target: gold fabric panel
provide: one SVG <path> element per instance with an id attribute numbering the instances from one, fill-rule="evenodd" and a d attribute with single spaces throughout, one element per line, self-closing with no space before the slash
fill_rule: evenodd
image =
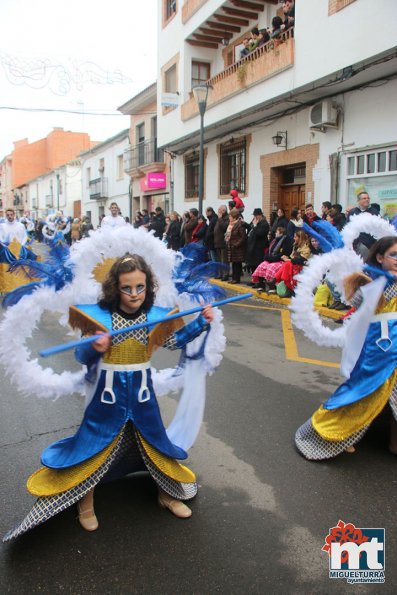
<path id="1" fill-rule="evenodd" d="M 164 455 L 158 451 L 146 441 L 138 431 L 137 435 L 147 455 L 156 467 L 164 474 L 174 480 L 185 483 L 192 483 L 196 481 L 196 475 L 187 467 L 179 463 L 175 460 Z"/>
<path id="2" fill-rule="evenodd" d="M 312 416 L 312 424 L 317 433 L 325 440 L 338 442 L 344 440 L 368 425 L 377 417 L 387 403 L 395 382 L 397 371 L 392 374 L 381 387 L 363 399 L 355 403 L 333 410 L 324 409 L 322 405 Z"/>
<path id="3" fill-rule="evenodd" d="M 106 258 L 95 266 L 92 272 L 92 276 L 94 277 L 97 282 L 102 284 L 105 280 L 112 266 L 116 262 L 116 258 Z"/>
<path id="4" fill-rule="evenodd" d="M 34 281 L 38 281 L 39 279 L 35 277 L 30 277 L 23 273 L 22 271 L 10 273 L 8 271 L 10 265 L 7 263 L 0 263 L 0 295 L 6 294 L 17 288 Z M 19 256 L 21 248 L 21 244 L 14 239 L 8 246 L 9 250 L 17 260 Z M 37 261 L 41 260 L 40 256 Z"/>
<path id="5" fill-rule="evenodd" d="M 9 242 L 8 248 L 12 255 L 17 259 L 19 259 L 19 257 L 22 245 L 14 238 L 10 243 Z"/>
<path id="6" fill-rule="evenodd" d="M 179 329 L 184 326 L 183 319 L 181 316 L 181 318 L 175 319 L 156 325 L 153 329 L 149 334 L 149 342 L 148 346 L 149 354 L 149 360 L 151 355 L 157 348 L 162 346 L 169 336 Z M 179 310 L 175 308 L 167 314 L 168 316 L 177 313 Z"/>
<path id="7" fill-rule="evenodd" d="M 92 335 L 99 331 L 103 332 L 107 332 L 108 330 L 105 326 L 101 324 L 95 319 L 80 310 L 74 306 L 69 307 L 69 323 L 72 328 L 81 330 L 83 335 Z"/>
<path id="8" fill-rule="evenodd" d="M 13 272 L 15 273 L 8 272 L 9 264 L 5 263 L 0 263 L 0 294 L 4 294 L 8 293 L 17 288 L 38 279 L 28 279 L 24 273 L 20 272 Z"/>
<path id="9" fill-rule="evenodd" d="M 64 469 L 52 469 L 45 467 L 39 469 L 30 476 L 27 481 L 27 489 L 32 495 L 39 496 L 53 496 L 68 490 L 77 485 L 86 479 L 100 467 L 107 459 L 119 440 L 124 430 L 113 440 L 109 446 L 96 455 L 87 460 L 77 465 Z"/>
<path id="10" fill-rule="evenodd" d="M 380 303 L 375 313 L 396 312 L 397 310 L 397 297 L 395 297 L 389 300 L 389 301 L 385 300 L 383 296 L 382 295 L 380 302 Z"/>
<path id="11" fill-rule="evenodd" d="M 130 338 L 116 345 L 112 345 L 110 348 L 105 354 L 103 358 L 103 363 L 116 364 L 140 364 L 149 361 L 148 347 L 145 345 L 132 338 Z"/>

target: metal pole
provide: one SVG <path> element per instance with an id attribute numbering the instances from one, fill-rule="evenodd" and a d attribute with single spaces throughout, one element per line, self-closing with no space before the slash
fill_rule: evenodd
<path id="1" fill-rule="evenodd" d="M 59 173 L 56 174 L 57 180 L 57 211 L 59 211 L 59 205 L 60 191 L 60 187 L 59 183 L 60 181 L 60 177 Z"/>
<path id="2" fill-rule="evenodd" d="M 199 214 L 202 214 L 203 204 L 203 199 L 204 177 L 204 121 L 205 103 L 203 107 L 200 103 L 200 138 L 199 161 L 199 195 L 198 208 Z"/>

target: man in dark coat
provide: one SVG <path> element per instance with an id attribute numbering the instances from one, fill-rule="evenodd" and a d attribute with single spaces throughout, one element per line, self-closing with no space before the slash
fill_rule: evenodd
<path id="1" fill-rule="evenodd" d="M 155 208 L 155 213 L 149 225 L 149 230 L 154 230 L 154 236 L 162 240 L 166 224 L 164 213 L 160 206 Z"/>
<path id="2" fill-rule="evenodd" d="M 227 211 L 226 205 L 221 205 L 218 209 L 218 214 L 216 223 L 214 229 L 214 245 L 217 255 L 217 261 L 227 265 L 227 268 L 225 265 L 225 270 L 223 276 L 221 276 L 222 280 L 227 281 L 228 279 L 228 266 L 229 268 L 227 253 L 227 248 L 225 240 L 225 234 L 229 224 L 229 217 Z"/>
<path id="3" fill-rule="evenodd" d="M 213 261 L 217 261 L 217 254 L 215 249 L 214 240 L 214 229 L 218 219 L 217 215 L 212 207 L 208 207 L 206 210 L 206 214 L 208 221 L 208 225 L 206 229 L 205 245 L 208 249 L 210 258 Z"/>
<path id="4" fill-rule="evenodd" d="M 268 234 L 269 236 L 269 225 L 263 213 L 262 209 L 256 207 L 253 212 L 253 218 L 249 228 L 247 243 L 247 248 L 246 263 L 248 272 L 252 273 L 259 265 L 264 260 L 265 250 L 269 245 Z"/>
<path id="5" fill-rule="evenodd" d="M 378 212 L 370 206 L 370 198 L 367 192 L 363 191 L 358 194 L 357 199 L 357 206 L 349 211 L 347 218 L 348 223 L 353 215 L 359 215 L 363 213 L 368 213 L 377 217 Z M 353 245 L 355 251 L 365 260 L 368 255 L 370 247 L 376 242 L 374 237 L 367 233 L 360 233 L 359 236 Z"/>

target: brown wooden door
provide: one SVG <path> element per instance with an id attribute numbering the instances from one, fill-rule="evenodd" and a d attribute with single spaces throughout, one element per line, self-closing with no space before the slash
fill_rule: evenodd
<path id="1" fill-rule="evenodd" d="M 284 210 L 288 218 L 290 218 L 290 214 L 292 209 L 296 207 L 300 209 L 304 209 L 306 200 L 305 199 L 305 184 L 301 184 L 297 185 L 285 186 L 281 187 L 281 206 Z"/>
<path id="2" fill-rule="evenodd" d="M 76 218 L 80 218 L 82 213 L 81 212 L 81 200 L 75 200 L 73 204 L 73 217 Z"/>

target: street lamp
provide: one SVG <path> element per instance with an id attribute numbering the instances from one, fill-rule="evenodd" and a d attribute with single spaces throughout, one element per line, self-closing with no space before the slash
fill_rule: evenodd
<path id="1" fill-rule="evenodd" d="M 287 131 L 278 131 L 276 135 L 272 137 L 273 144 L 277 146 L 278 147 L 284 147 L 287 151 Z"/>
<path id="2" fill-rule="evenodd" d="M 57 193 L 57 211 L 59 211 L 60 201 L 60 174 L 58 170 L 56 170 L 57 188 L 56 187 Z"/>
<path id="3" fill-rule="evenodd" d="M 199 214 L 202 214 L 203 202 L 204 173 L 204 116 L 206 109 L 209 89 L 213 87 L 206 83 L 193 86 L 192 90 L 199 109 L 200 117 L 200 140 L 199 163 L 199 197 L 198 208 Z"/>

